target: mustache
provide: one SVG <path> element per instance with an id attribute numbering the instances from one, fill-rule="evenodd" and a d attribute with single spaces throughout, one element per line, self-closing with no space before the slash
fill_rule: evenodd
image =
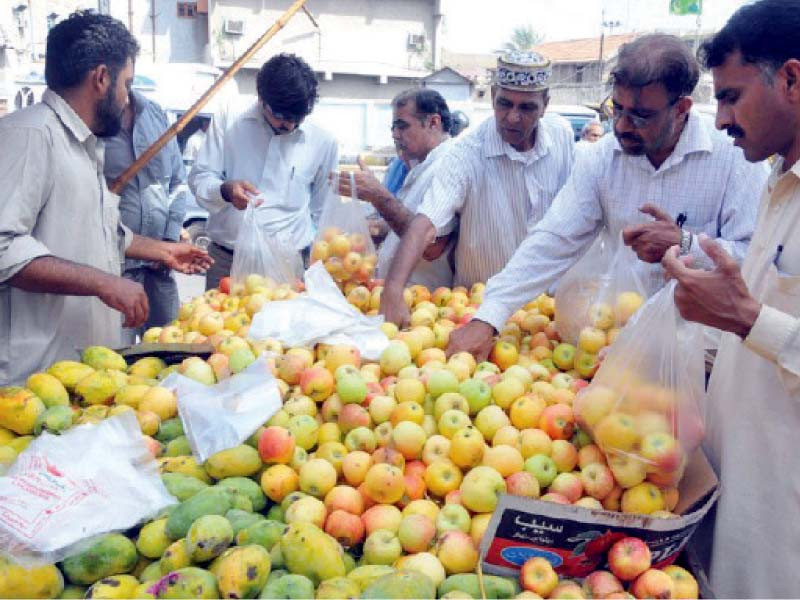
<path id="1" fill-rule="evenodd" d="M 637 143 L 642 143 L 643 141 L 640 137 L 630 133 L 626 133 L 616 136 L 621 140 L 625 140 Z"/>
<path id="2" fill-rule="evenodd" d="M 740 127 L 735 125 L 732 125 L 726 128 L 726 134 L 735 139 L 741 138 L 745 138 L 745 132 Z"/>

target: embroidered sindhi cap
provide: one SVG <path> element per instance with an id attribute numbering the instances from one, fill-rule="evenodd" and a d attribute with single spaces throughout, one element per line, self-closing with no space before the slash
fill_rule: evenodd
<path id="1" fill-rule="evenodd" d="M 529 51 L 525 52 L 514 51 L 506 53 L 498 58 L 498 64 L 495 76 L 494 84 L 502 88 L 514 91 L 526 91 L 530 92 L 547 90 L 549 86 L 549 80 L 552 74 L 552 68 L 550 60 L 538 53 Z"/>

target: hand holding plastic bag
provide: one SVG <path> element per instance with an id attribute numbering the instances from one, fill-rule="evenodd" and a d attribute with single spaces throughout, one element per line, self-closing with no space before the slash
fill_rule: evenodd
<path id="1" fill-rule="evenodd" d="M 166 489 L 161 479 L 157 463 L 148 449 L 134 413 L 129 411 L 107 419 L 98 424 L 89 424 L 75 427 L 60 436 L 44 433 L 36 439 L 22 452 L 4 477 L 0 477 L 0 553 L 5 553 L 14 561 L 27 566 L 59 561 L 88 547 L 99 535 L 128 529 L 153 517 L 176 500 Z"/>
<path id="2" fill-rule="evenodd" d="M 176 373 L 170 374 L 161 385 L 176 392 L 178 402 L 178 412 L 193 455 L 201 463 L 214 454 L 241 444 L 280 409 L 282 404 L 280 391 L 269 366 L 267 356 L 262 355 L 242 372 L 209 387 Z"/>
<path id="3" fill-rule="evenodd" d="M 265 304 L 259 312 L 255 314 L 248 330 L 249 337 L 254 340 L 278 339 L 286 346 L 305 346 L 317 343 L 353 345 L 358 348 L 362 356 L 369 360 L 377 360 L 390 341 L 379 327 L 383 322 L 382 316 L 365 316 L 347 301 L 322 264 L 316 262 L 305 273 L 306 294 L 286 301 Z"/>
<path id="4" fill-rule="evenodd" d="M 619 484 L 626 489 L 646 480 L 661 486 L 675 486 L 681 478 L 689 456 L 699 446 L 705 432 L 700 412 L 704 391 L 703 329 L 700 325 L 685 321 L 680 315 L 674 301 L 674 280 L 653 296 L 633 318 L 610 349 L 592 382 L 578 394 L 573 403 L 575 417 L 581 428 L 588 432 L 607 456 L 609 465 Z"/>
<path id="5" fill-rule="evenodd" d="M 639 262 L 636 254 L 619 240 L 612 240 L 604 231 L 586 253 L 564 276 L 559 283 L 555 296 L 555 316 L 556 328 L 563 341 L 581 346 L 583 350 L 594 354 L 599 351 L 596 340 L 605 336 L 606 344 L 610 344 L 619 331 L 644 302 L 648 295 L 639 273 Z M 590 340 L 590 344 L 581 344 L 582 331 Z"/>
<path id="6" fill-rule="evenodd" d="M 321 261 L 334 280 L 339 283 L 353 282 L 366 283 L 374 273 L 377 261 L 377 255 L 369 231 L 366 211 L 356 196 L 355 186 L 352 197 L 341 197 L 334 189 L 333 184 L 329 181 L 327 194 L 318 225 L 318 236 L 312 247 L 311 256 L 312 263 Z"/>
<path id="7" fill-rule="evenodd" d="M 286 235 L 265 233 L 258 220 L 258 203 L 251 200 L 244 212 L 243 219 L 236 242 L 231 269 L 231 279 L 236 284 L 246 284 L 248 277 L 257 276 L 267 279 L 266 285 L 286 283 L 295 284 L 302 275 L 303 267 L 300 255 Z"/>

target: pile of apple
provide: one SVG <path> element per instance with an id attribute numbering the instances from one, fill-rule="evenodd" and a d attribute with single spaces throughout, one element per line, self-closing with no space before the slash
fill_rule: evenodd
<path id="1" fill-rule="evenodd" d="M 624 537 L 614 543 L 608 551 L 607 560 L 610 571 L 599 570 L 591 573 L 581 583 L 573 580 L 561 580 L 549 561 L 542 557 L 532 558 L 525 562 L 520 573 L 520 581 L 523 588 L 530 598 L 597 598 L 610 599 L 621 598 L 676 598 L 687 599 L 699 597 L 698 584 L 693 575 L 683 567 L 672 565 L 659 569 L 652 567 L 650 550 L 644 541 L 635 537 Z"/>
<path id="2" fill-rule="evenodd" d="M 556 322 L 563 339 L 575 342 L 580 353 L 596 356 L 603 348 L 612 344 L 628 321 L 644 303 L 644 297 L 636 291 L 622 291 L 609 301 L 596 301 L 587 306 L 582 304 L 580 294 L 571 298 L 567 292 L 561 292 L 556 296 L 562 300 L 556 311 Z"/>
<path id="3" fill-rule="evenodd" d="M 376 267 L 377 259 L 371 240 L 366 235 L 359 233 L 347 233 L 336 227 L 328 227 L 322 231 L 318 240 L 313 243 L 310 257 L 312 263 L 322 261 L 327 271 L 332 277 L 347 293 L 351 287 L 366 283 L 371 279 Z"/>

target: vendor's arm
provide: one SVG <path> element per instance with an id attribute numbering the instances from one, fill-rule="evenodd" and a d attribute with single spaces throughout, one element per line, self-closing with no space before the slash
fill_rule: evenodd
<path id="1" fill-rule="evenodd" d="M 678 258 L 678 248 L 674 247 L 667 251 L 662 263 L 668 274 L 677 280 L 678 284 L 675 293 L 675 303 L 684 318 L 734 333 L 743 339 L 744 344 L 754 352 L 777 365 L 783 374 L 792 376 L 798 386 L 797 379 L 800 375 L 800 319 L 759 302 L 751 296 L 741 274 L 737 261 L 723 249 L 721 244 L 699 235 L 698 242 L 704 252 L 714 264 L 714 270 L 694 269 L 687 265 L 688 260 Z"/>
<path id="2" fill-rule="evenodd" d="M 489 280 L 484 295 L 484 301 L 471 322 L 451 335 L 448 353 L 470 351 L 485 356 L 492 334 L 501 329 L 513 312 L 540 294 L 546 292 L 582 255 L 595 238 L 603 220 L 595 166 L 587 162 L 578 164 L 541 221 L 533 226 L 532 230 L 516 251 L 504 269 Z"/>
<path id="3" fill-rule="evenodd" d="M 393 196 L 385 186 L 381 184 L 359 156 L 358 160 L 359 170 L 352 173 L 352 181 L 355 185 L 356 194 L 359 199 L 370 203 L 389 226 L 400 238 L 404 235 L 414 215 L 411 211 L 406 208 L 402 202 Z M 353 194 L 350 172 L 341 171 L 338 180 L 340 194 L 348 197 Z"/>
<path id="4" fill-rule="evenodd" d="M 401 326 L 409 321 L 409 312 L 403 298 L 403 292 L 406 284 L 415 267 L 422 258 L 424 252 L 428 245 L 434 242 L 436 238 L 436 229 L 429 219 L 423 215 L 417 215 L 411 222 L 398 248 L 389 270 L 381 297 L 380 311 L 387 320 Z"/>
<path id="5" fill-rule="evenodd" d="M 125 256 L 129 258 L 158 262 L 169 268 L 188 274 L 204 273 L 213 264 L 213 260 L 208 256 L 207 252 L 191 244 L 183 242 L 177 243 L 160 241 L 134 234 L 131 242 L 125 252 Z"/>

